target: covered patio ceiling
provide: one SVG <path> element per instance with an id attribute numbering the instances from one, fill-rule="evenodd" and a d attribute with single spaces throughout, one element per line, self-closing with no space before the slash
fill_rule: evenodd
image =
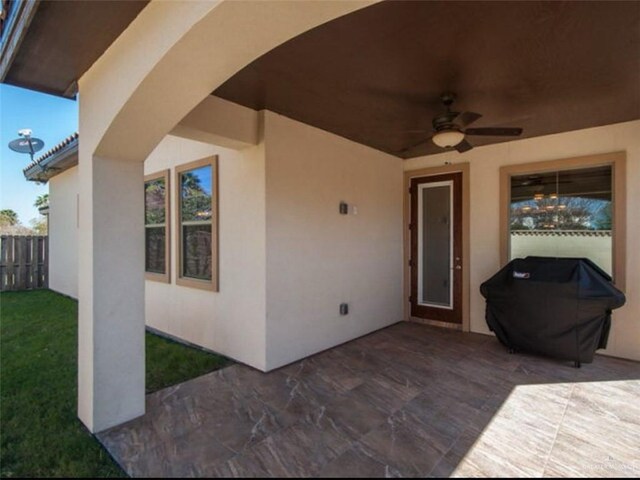
<path id="1" fill-rule="evenodd" d="M 432 118 L 443 110 L 438 96 L 445 91 L 455 92 L 458 97 L 453 110 L 478 112 L 484 115 L 472 127 L 522 126 L 524 138 L 640 119 L 640 8 L 637 2 L 612 1 L 574 2 L 497 2 L 393 1 L 387 0 L 326 23 L 272 50 L 233 76 L 212 94 L 257 110 L 265 108 L 402 158 L 439 153 L 443 150 L 428 141 Z M 20 35 L 0 65 L 2 82 L 67 97 L 75 97 L 77 81 L 149 2 L 142 0 L 119 2 L 96 0 L 76 2 L 35 2 L 13 35 Z M 509 140 L 513 137 L 469 137 L 475 147 Z"/>
<path id="2" fill-rule="evenodd" d="M 403 150 L 424 140 L 431 130 L 431 119 L 443 110 L 438 97 L 445 91 L 452 91 L 459 95 L 454 110 L 479 112 L 484 116 L 472 127 L 515 126 L 524 128 L 523 138 L 550 134 L 627 121 L 640 118 L 640 8 L 637 2 L 492 2 L 384 1 L 320 26 L 274 49 L 245 68 L 215 91 L 215 95 L 254 109 L 268 109 L 394 155 L 406 158 L 443 152 L 431 142 L 407 151 Z M 476 146 L 512 140 L 508 137 L 471 137 L 470 142 Z"/>
<path id="3" fill-rule="evenodd" d="M 2 39 L 8 48 L 2 50 L 8 61 L 3 60 L 0 70 L 0 80 L 8 84 L 69 98 L 75 97 L 77 90 L 77 81 L 106 50 L 147 4 L 149 0 L 134 0 L 120 1 L 102 0 L 80 1 L 33 1 L 20 5 L 17 0 L 11 0 L 6 6 L 10 16 L 16 12 L 13 21 L 7 18 L 7 23 L 14 27 L 2 32 Z"/>

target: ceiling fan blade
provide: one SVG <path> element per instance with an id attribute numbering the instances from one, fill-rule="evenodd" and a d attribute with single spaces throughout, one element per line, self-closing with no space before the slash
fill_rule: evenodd
<path id="1" fill-rule="evenodd" d="M 517 136 L 521 135 L 523 130 L 522 128 L 502 127 L 491 128 L 490 126 L 486 128 L 474 128 L 466 129 L 464 133 L 467 135 L 473 135 L 496 136 Z"/>
<path id="2" fill-rule="evenodd" d="M 461 142 L 454 147 L 459 153 L 463 153 L 472 149 L 474 147 L 465 139 L 464 138 Z"/>
<path id="3" fill-rule="evenodd" d="M 457 123 L 461 126 L 465 127 L 478 120 L 482 115 L 478 113 L 472 112 L 461 112 L 456 118 Z"/>

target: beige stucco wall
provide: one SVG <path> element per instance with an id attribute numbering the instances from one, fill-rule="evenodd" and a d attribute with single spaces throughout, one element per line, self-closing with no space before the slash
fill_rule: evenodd
<path id="1" fill-rule="evenodd" d="M 402 320 L 402 160 L 271 112 L 266 112 L 265 134 L 266 154 L 267 256 L 267 367 L 272 369 Z M 357 208 L 357 215 L 351 207 L 349 215 L 339 215 L 339 204 L 342 200 Z M 339 305 L 344 302 L 349 304 L 349 315 L 339 316 Z"/>
<path id="2" fill-rule="evenodd" d="M 550 160 L 617 151 L 627 151 L 627 248 L 626 283 L 627 305 L 614 312 L 612 329 L 607 349 L 601 352 L 610 355 L 640 360 L 640 216 L 637 211 L 640 202 L 640 120 L 624 123 L 480 147 L 463 154 L 451 152 L 408 160 L 404 165 L 405 171 L 440 165 L 445 163 L 470 162 L 470 203 L 471 231 L 470 272 L 471 302 L 470 311 L 472 332 L 489 333 L 484 318 L 484 300 L 479 292 L 480 284 L 498 270 L 500 265 L 499 236 L 499 168 L 504 165 Z"/>
<path id="3" fill-rule="evenodd" d="M 268 155 L 264 143 L 241 150 L 233 150 L 184 138 L 168 135 L 144 162 L 144 173 L 149 174 L 169 168 L 173 186 L 176 166 L 211 155 L 219 155 L 220 273 L 220 293 L 175 285 L 177 249 L 174 224 L 171 229 L 171 283 L 145 281 L 145 318 L 148 326 L 218 352 L 262 370 L 271 369 L 344 342 L 401 320 L 402 296 L 402 164 L 401 160 L 320 130 L 266 111 L 265 137 L 268 141 Z M 75 199 L 78 188 L 77 167 L 52 179 L 52 210 L 64 215 L 65 222 L 76 221 Z M 77 230 L 67 228 L 52 234 L 61 243 L 55 258 L 66 259 L 57 270 L 77 286 L 77 237 L 72 243 L 66 237 Z M 339 216 L 337 205 L 344 200 L 358 209 L 357 215 Z M 175 189 L 170 189 L 173 222 L 177 215 Z M 339 305 L 348 302 L 351 310 L 348 316 L 339 316 Z M 73 208 L 60 206 L 56 193 L 68 201 L 73 200 Z M 271 272 L 267 278 L 267 258 Z"/>
<path id="4" fill-rule="evenodd" d="M 268 141 L 265 166 L 265 144 L 238 151 L 168 135 L 145 162 L 145 175 L 213 154 L 220 155 L 220 256 L 221 292 L 214 293 L 175 285 L 176 242 L 172 237 L 171 285 L 146 280 L 146 322 L 150 326 L 219 352 L 260 369 L 270 369 L 359 336 L 401 319 L 401 256 L 401 160 L 287 118 L 266 111 L 265 137 Z M 479 284 L 498 268 L 498 170 L 501 165 L 621 150 L 627 150 L 628 190 L 627 305 L 616 313 L 607 354 L 638 359 L 640 347 L 638 248 L 640 229 L 632 209 L 640 200 L 634 185 L 640 181 L 640 147 L 635 137 L 640 133 L 640 121 L 474 149 L 468 155 L 448 154 L 403 162 L 408 170 L 451 161 L 471 161 L 471 330 L 488 334 L 484 320 L 484 301 L 478 292 Z M 50 286 L 54 290 L 77 298 L 77 208 L 78 174 L 75 167 L 50 179 Z M 336 214 L 340 200 L 356 206 L 359 214 L 344 216 Z M 521 242 L 544 242 L 546 237 L 518 237 L 512 246 L 517 251 Z M 350 304 L 349 316 L 338 315 L 338 305 L 344 301 Z M 589 242 L 603 242 L 608 238 L 588 237 Z M 176 205 L 172 187 L 172 209 Z"/>
<path id="5" fill-rule="evenodd" d="M 49 185 L 49 200 L 50 204 L 49 217 L 49 286 L 52 290 L 78 299 L 78 190 L 78 168 L 74 167 L 51 178 Z"/>
<path id="6" fill-rule="evenodd" d="M 174 223 L 171 230 L 171 284 L 146 280 L 145 285 L 146 321 L 147 325 L 193 343 L 203 346 L 260 369 L 265 368 L 265 195 L 264 145 L 260 145 L 238 151 L 168 135 L 145 161 L 145 174 L 154 173 L 171 167 L 171 195 L 172 223 L 177 217 L 177 201 L 174 187 L 176 166 L 212 155 L 219 155 L 219 252 L 220 292 L 213 292 L 175 285 L 177 271 L 176 260 L 178 254 Z"/>
<path id="7" fill-rule="evenodd" d="M 171 167 L 173 183 L 175 166 L 213 154 L 219 155 L 220 184 L 220 292 L 210 292 L 176 285 L 176 240 L 172 238 L 171 284 L 146 280 L 146 322 L 149 326 L 221 353 L 262 370 L 270 370 L 399 321 L 402 317 L 402 160 L 270 112 L 264 112 L 264 143 L 238 151 L 168 135 L 145 162 L 145 175 Z M 358 214 L 340 215 L 337 208 L 341 200 L 357 207 Z M 349 302 L 349 316 L 339 316 L 339 304 Z M 176 218 L 176 197 L 172 187 L 172 220 Z"/>

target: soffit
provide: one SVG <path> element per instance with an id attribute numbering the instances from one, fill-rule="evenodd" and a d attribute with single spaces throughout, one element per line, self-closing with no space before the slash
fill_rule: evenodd
<path id="1" fill-rule="evenodd" d="M 213 93 L 223 98 L 257 110 L 268 109 L 388 153 L 406 158 L 443 152 L 430 142 L 407 153 L 402 150 L 423 140 L 431 129 L 431 118 L 442 111 L 438 96 L 446 90 L 458 94 L 455 110 L 480 112 L 484 116 L 472 127 L 517 126 L 525 128 L 521 139 L 627 121 L 640 118 L 640 2 L 491 2 L 385 1 L 324 24 L 289 41 L 258 59 L 230 79 Z M 477 146 L 512 140 L 499 137 L 470 137 L 470 142 Z"/>
<path id="2" fill-rule="evenodd" d="M 130 0 L 124 1 L 93 0 L 89 1 L 40 1 L 12 63 L 3 82 L 10 84 L 46 93 L 73 98 L 77 91 L 76 82 L 104 52 L 147 4 L 149 0 Z"/>

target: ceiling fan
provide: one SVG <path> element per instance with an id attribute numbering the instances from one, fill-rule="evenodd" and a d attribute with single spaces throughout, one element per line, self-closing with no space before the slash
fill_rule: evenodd
<path id="1" fill-rule="evenodd" d="M 433 118 L 432 122 L 433 128 L 433 132 L 430 138 L 408 148 L 403 151 L 405 153 L 431 140 L 436 145 L 443 148 L 452 148 L 461 153 L 471 150 L 474 147 L 467 141 L 466 136 L 472 135 L 487 136 L 510 136 L 514 137 L 522 134 L 523 128 L 504 127 L 466 128 L 469 125 L 481 118 L 482 114 L 471 112 L 457 112 L 451 111 L 451 106 L 456 98 L 455 94 L 448 92 L 441 95 L 441 100 L 445 107 L 445 111 Z"/>

